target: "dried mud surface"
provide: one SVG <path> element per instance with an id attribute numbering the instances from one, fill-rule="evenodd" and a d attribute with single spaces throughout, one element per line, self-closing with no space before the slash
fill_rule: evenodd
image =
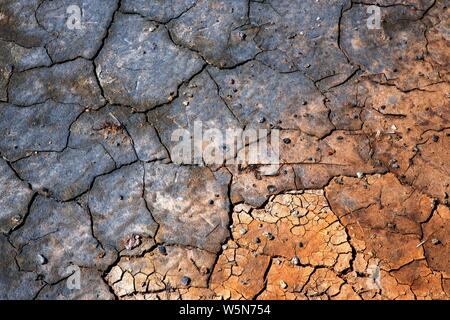
<path id="1" fill-rule="evenodd" d="M 117 0 L 98 1 L 0 0 L 0 299 L 450 299 L 450 211 L 448 201 L 450 178 L 450 148 L 449 9 L 447 0 L 380 1 L 320 0 L 176 0 L 167 1 Z M 171 133 L 180 128 L 192 130 L 194 121 L 203 121 L 205 128 L 280 128 L 280 165 L 181 165 L 173 161 Z M 68 30 L 66 7 L 75 4 L 82 8 L 83 29 Z M 369 30 L 366 26 L 368 5 L 379 4 L 382 15 L 381 29 Z M 75 266 L 80 270 L 81 287 L 77 290 L 66 286 Z"/>

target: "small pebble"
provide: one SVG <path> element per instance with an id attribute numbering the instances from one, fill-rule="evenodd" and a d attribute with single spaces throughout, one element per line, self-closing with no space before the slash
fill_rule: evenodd
<path id="1" fill-rule="evenodd" d="M 183 276 L 180 281 L 183 286 L 189 286 L 191 282 L 191 279 L 189 277 L 185 276 Z"/>
<path id="2" fill-rule="evenodd" d="M 239 32 L 239 37 L 241 41 L 246 40 L 247 36 L 245 33 L 241 32 Z"/>
<path id="3" fill-rule="evenodd" d="M 246 234 L 248 231 L 246 228 L 240 228 L 239 232 L 241 236 Z"/>
<path id="4" fill-rule="evenodd" d="M 205 267 L 207 266 L 203 266 L 200 268 L 200 272 L 203 274 L 208 274 L 209 272 L 209 268 Z"/>
<path id="5" fill-rule="evenodd" d="M 255 243 L 257 244 L 261 243 L 261 239 L 258 237 L 255 238 Z"/>
<path id="6" fill-rule="evenodd" d="M 127 250 L 131 250 L 137 247 L 141 244 L 140 238 L 141 237 L 137 235 L 133 235 L 126 241 L 125 248 Z"/>
<path id="7" fill-rule="evenodd" d="M 283 141 L 285 144 L 290 144 L 291 143 L 291 139 L 289 138 L 284 138 Z"/>
<path id="8" fill-rule="evenodd" d="M 48 261 L 46 257 L 41 254 L 38 254 L 38 261 L 40 265 L 44 265 L 47 264 Z"/>
<path id="9" fill-rule="evenodd" d="M 276 187 L 273 185 L 269 185 L 268 187 L 267 185 L 267 190 L 271 193 L 277 192 L 275 191 L 277 190 Z"/>
<path id="10" fill-rule="evenodd" d="M 22 217 L 20 215 L 16 215 L 12 217 L 12 221 L 17 223 L 17 222 L 21 221 Z"/>
<path id="11" fill-rule="evenodd" d="M 288 287 L 287 283 L 282 280 L 280 280 L 280 286 L 282 289 L 286 289 Z"/>
<path id="12" fill-rule="evenodd" d="M 272 233 L 268 232 L 264 232 L 263 234 L 267 239 L 272 240 L 274 239 L 274 237 Z"/>
<path id="13" fill-rule="evenodd" d="M 433 245 L 437 245 L 440 244 L 440 240 L 439 240 L 435 238 L 434 237 L 431 241 Z"/>
<path id="14" fill-rule="evenodd" d="M 165 246 L 161 245 L 158 246 L 158 251 L 163 255 L 167 255 L 167 251 Z"/>
<path id="15" fill-rule="evenodd" d="M 364 174 L 361 172 L 357 172 L 357 176 L 359 179 L 363 178 Z"/>
<path id="16" fill-rule="evenodd" d="M 439 140 L 439 136 L 435 135 L 432 136 L 432 141 L 434 142 L 438 142 Z"/>
<path id="17" fill-rule="evenodd" d="M 291 261 L 293 265 L 299 265 L 300 263 L 300 261 L 298 257 L 296 256 L 294 256 Z"/>

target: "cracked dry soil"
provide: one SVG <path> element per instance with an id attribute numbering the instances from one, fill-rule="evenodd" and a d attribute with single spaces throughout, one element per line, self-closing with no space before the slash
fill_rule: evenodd
<path id="1" fill-rule="evenodd" d="M 449 9 L 447 0 L 376 1 L 324 0 L 95 0 L 0 0 L 0 299 L 450 299 L 449 123 Z M 280 128 L 280 165 L 268 175 L 264 165 L 180 166 L 171 159 L 171 133 L 180 127 L 190 130 L 197 119 L 210 128 Z M 69 30 L 66 25 L 68 6 L 76 4 L 82 9 L 82 30 Z M 379 4 L 382 16 L 381 30 L 369 30 L 366 26 L 368 5 Z M 79 266 L 81 285 L 79 289 L 68 288 L 67 280 L 74 275 L 71 266 Z"/>

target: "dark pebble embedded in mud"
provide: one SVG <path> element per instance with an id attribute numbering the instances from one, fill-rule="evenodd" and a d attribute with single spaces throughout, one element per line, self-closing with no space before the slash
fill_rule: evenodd
<path id="1" fill-rule="evenodd" d="M 167 255 L 167 251 L 165 246 L 161 245 L 159 245 L 158 248 L 158 250 L 161 254 L 166 255 Z"/>
<path id="2" fill-rule="evenodd" d="M 183 286 L 189 286 L 191 282 L 191 279 L 189 277 L 185 276 L 183 276 L 180 281 Z"/>

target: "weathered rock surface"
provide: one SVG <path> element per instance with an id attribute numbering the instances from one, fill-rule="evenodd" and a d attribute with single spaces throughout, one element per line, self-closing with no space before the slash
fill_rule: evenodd
<path id="1" fill-rule="evenodd" d="M 81 1 L 19 0 L 0 3 L 0 299 L 120 299 L 129 300 L 194 299 L 321 299 L 348 300 L 450 299 L 449 219 L 450 151 L 448 0 L 377 1 L 319 0 L 129 0 Z M 380 25 L 373 24 L 377 14 L 372 5 L 379 5 Z"/>
<path id="2" fill-rule="evenodd" d="M 146 118 L 144 114 L 133 113 L 127 108 L 116 106 L 108 106 L 99 110 L 85 113 L 71 126 L 71 130 L 69 146 L 75 148 L 86 147 L 98 144 L 102 145 L 118 166 L 130 163 L 137 160 L 148 161 L 160 160 L 168 157 L 167 151 L 161 144 L 155 130 L 150 124 L 146 122 Z"/>
<path id="3" fill-rule="evenodd" d="M 18 265 L 16 263 L 15 259 L 17 252 L 2 233 L 0 236 L 0 265 L 1 269 L 0 276 L 0 299 L 5 300 L 29 300 L 34 298 L 41 288 L 45 285 L 44 281 L 38 279 L 38 274 L 33 271 L 20 270 Z"/>
<path id="4" fill-rule="evenodd" d="M 383 75 L 383 80 L 398 86 L 401 90 L 410 90 L 423 87 L 440 81 L 439 73 L 430 64 L 425 57 L 427 40 L 424 34 L 427 26 L 420 20 L 423 12 L 403 6 L 391 6 L 382 10 L 382 28 L 378 30 L 371 30 L 365 27 L 367 5 L 354 4 L 351 8 L 343 13 L 341 29 L 341 46 L 351 60 L 362 66 L 367 73 Z"/>
<path id="5" fill-rule="evenodd" d="M 21 158 L 28 156 L 34 152 L 53 151 L 62 151 L 66 146 L 69 134 L 69 129 L 71 125 L 83 111 L 83 107 L 77 104 L 73 104 L 57 103 L 50 100 L 46 102 L 28 107 L 22 107 L 6 104 L 0 104 L 0 134 L 3 138 L 0 142 L 0 151 L 5 157 L 11 161 L 15 161 Z"/>
<path id="6" fill-rule="evenodd" d="M 214 173 L 207 168 L 202 168 L 178 166 L 172 164 L 150 163 L 145 165 L 145 198 L 149 209 L 160 228 L 156 236 L 157 242 L 190 246 L 217 253 L 229 234 L 228 228 L 229 220 L 228 211 L 230 205 L 227 192 L 230 176 L 228 172 L 222 170 Z"/>
<path id="7" fill-rule="evenodd" d="M 279 73 L 259 62 L 250 62 L 231 70 L 221 70 L 213 68 L 208 69 L 219 86 L 219 93 L 236 116 L 244 124 L 253 127 L 258 124 L 258 119 L 263 117 L 267 120 L 266 126 L 270 124 L 286 129 L 297 129 L 320 138 L 329 133 L 333 127 L 328 118 L 329 111 L 323 102 L 324 98 L 314 85 L 312 81 L 300 73 Z"/>
<path id="8" fill-rule="evenodd" d="M 32 205 L 26 220 L 26 224 L 11 235 L 11 241 L 18 250 L 16 261 L 21 270 L 38 273 L 45 282 L 52 284 L 70 275 L 72 265 L 101 269 L 105 269 L 111 261 L 92 235 L 90 218 L 87 211 L 75 203 L 60 203 L 38 195 Z"/>
<path id="9" fill-rule="evenodd" d="M 66 201 L 74 198 L 89 190 L 92 183 L 96 177 L 111 171 L 115 168 L 115 164 L 112 158 L 101 145 L 95 145 L 91 147 L 82 149 L 67 148 L 62 153 L 54 152 L 41 152 L 15 162 L 13 166 L 21 178 L 31 183 L 33 189 L 62 201 Z"/>
<path id="10" fill-rule="evenodd" d="M 89 269 L 82 268 L 80 274 L 80 289 L 67 287 L 67 281 L 63 281 L 53 285 L 47 285 L 40 291 L 37 297 L 38 300 L 113 300 L 114 296 L 110 291 L 108 286 L 105 282 L 100 272 Z"/>
<path id="11" fill-rule="evenodd" d="M 151 20 L 157 21 L 161 23 L 166 23 L 173 19 L 174 19 L 185 13 L 195 6 L 198 1 L 196 0 L 156 0 L 151 2 L 144 0 L 122 0 L 122 5 L 120 9 L 122 12 L 139 14 L 143 16 L 147 17 Z"/>
<path id="12" fill-rule="evenodd" d="M 238 120 L 233 112 L 221 98 L 218 93 L 217 85 L 216 85 L 208 72 L 203 71 L 202 73 L 196 76 L 187 84 L 180 87 L 180 96 L 176 99 L 168 106 L 164 106 L 151 111 L 147 114 L 149 122 L 153 124 L 159 133 L 162 141 L 167 148 L 171 151 L 171 159 L 174 163 L 181 164 L 204 164 L 217 164 L 216 157 L 210 156 L 207 149 L 202 151 L 198 146 L 206 147 L 211 142 L 220 149 L 227 146 L 227 150 L 223 150 L 223 157 L 217 157 L 222 163 L 226 158 L 235 157 L 235 153 L 230 153 L 234 143 L 226 141 L 226 130 L 233 130 L 233 132 L 242 128 L 242 124 Z M 209 136 L 208 130 L 213 130 L 218 131 L 218 127 L 220 137 L 222 137 L 221 141 L 213 142 Z M 185 155 L 182 150 L 191 148 L 191 139 L 195 141 L 194 149 Z M 194 131 L 197 135 L 192 138 Z"/>
<path id="13" fill-rule="evenodd" d="M 144 166 L 140 163 L 126 166 L 108 175 L 101 177 L 96 180 L 88 197 L 88 204 L 93 220 L 93 233 L 103 246 L 109 246 L 120 252 L 124 250 L 125 254 L 130 251 L 144 250 L 148 250 L 153 244 L 150 238 L 154 238 L 158 226 L 153 219 L 151 213 L 148 209 L 143 197 L 144 193 Z"/>
<path id="14" fill-rule="evenodd" d="M 251 23 L 258 26 L 259 30 L 255 39 L 258 46 L 265 52 L 256 58 L 282 72 L 300 71 L 315 81 L 324 82 L 321 86 L 327 88 L 345 81 L 356 69 L 355 64 L 351 63 L 346 56 L 340 49 L 340 26 L 341 12 L 350 5 L 350 1 L 344 0 L 335 1 L 331 4 L 325 1 L 282 0 L 284 1 L 274 1 L 256 2 L 250 6 L 250 19 Z"/>
<path id="15" fill-rule="evenodd" d="M 0 232 L 7 234 L 13 229 L 21 224 L 28 211 L 28 205 L 34 194 L 27 184 L 19 179 L 14 172 L 3 159 L 0 159 L 0 171 L 2 174 L 0 177 L 0 193 L 2 196 L 0 200 Z"/>
<path id="16" fill-rule="evenodd" d="M 173 19 L 168 25 L 170 31 L 175 43 L 179 44 L 197 52 L 208 62 L 219 67 L 232 67 L 238 64 L 251 59 L 260 51 L 255 42 L 254 38 L 257 32 L 257 27 L 251 24 L 248 17 L 250 4 L 244 0 L 199 0 L 176 19 Z"/>
<path id="17" fill-rule="evenodd" d="M 56 2 L 47 0 L 42 1 L 36 0 L 26 1 L 3 1 L 0 5 L 0 11 L 2 15 L 0 21 L 0 38 L 14 43 L 25 48 L 36 50 L 43 48 L 53 62 L 60 62 L 74 59 L 80 57 L 91 59 L 101 47 L 103 38 L 106 34 L 114 12 L 119 0 L 94 1 L 84 2 L 80 0 L 65 0 Z"/>
<path id="18" fill-rule="evenodd" d="M 177 93 L 177 87 L 201 70 L 203 62 L 195 53 L 174 44 L 171 40 L 167 31 L 164 26 L 153 22 L 147 21 L 138 15 L 129 15 L 117 14 L 110 31 L 111 36 L 106 39 L 105 44 L 96 61 L 96 71 L 107 98 L 111 103 L 131 106 L 141 110 L 147 110 L 164 103 L 170 102 Z"/>
<path id="19" fill-rule="evenodd" d="M 23 106 L 29 106 L 52 100 L 59 103 L 74 104 L 78 104 L 87 108 L 98 108 L 104 104 L 104 100 L 94 74 L 93 66 L 91 62 L 80 58 L 72 61 L 60 64 L 56 64 L 49 68 L 37 68 L 28 70 L 18 73 L 14 73 L 11 77 L 9 85 L 9 102 L 16 105 Z"/>

